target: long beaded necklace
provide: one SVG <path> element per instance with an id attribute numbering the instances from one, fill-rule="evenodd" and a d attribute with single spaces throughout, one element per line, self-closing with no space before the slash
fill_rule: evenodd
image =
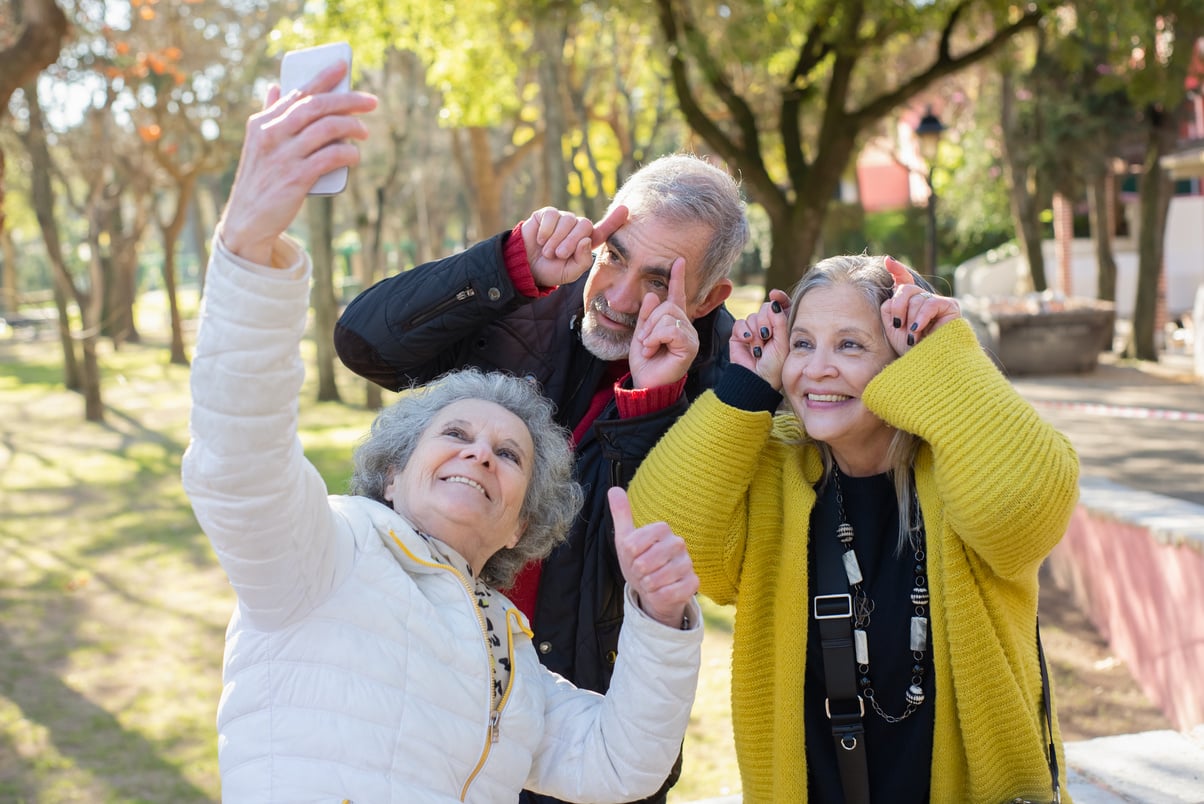
<path id="1" fill-rule="evenodd" d="M 833 464 L 831 478 L 834 484 L 839 525 L 836 534 L 844 550 L 842 559 L 853 600 L 853 630 L 855 655 L 858 666 L 861 694 L 875 712 L 888 723 L 897 723 L 907 718 L 923 704 L 925 697 L 923 682 L 926 666 L 925 659 L 927 646 L 929 594 L 926 575 L 925 531 L 917 497 L 913 486 L 911 511 L 908 538 L 914 559 L 914 580 L 910 600 L 914 608 L 911 621 L 909 646 L 914 660 L 910 686 L 905 694 L 905 706 L 901 714 L 893 715 L 885 711 L 878 702 L 869 672 L 870 667 L 867 632 L 875 602 L 865 594 L 862 574 L 853 546 L 854 530 L 846 519 L 839 469 Z"/>

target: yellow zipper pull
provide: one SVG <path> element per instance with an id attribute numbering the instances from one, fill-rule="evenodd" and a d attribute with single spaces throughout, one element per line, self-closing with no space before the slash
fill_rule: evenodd
<path id="1" fill-rule="evenodd" d="M 489 721 L 490 725 L 491 742 L 495 744 L 499 742 L 500 736 L 500 729 L 499 725 L 500 717 L 500 712 L 496 711 L 492 711 Z"/>

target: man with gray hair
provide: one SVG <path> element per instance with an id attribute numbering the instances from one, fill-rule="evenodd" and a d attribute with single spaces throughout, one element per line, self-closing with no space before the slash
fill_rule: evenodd
<path id="1" fill-rule="evenodd" d="M 727 172 L 691 154 L 672 154 L 647 163 L 622 185 L 600 223 L 548 207 L 536 211 L 514 228 L 453 255 L 395 275 L 364 291 L 349 305 L 336 326 L 335 345 L 341 360 L 356 373 L 395 392 L 460 367 L 505 371 L 536 383 L 555 406 L 557 422 L 573 431 L 575 478 L 585 490 L 585 501 L 566 542 L 543 561 L 529 565 L 506 594 L 529 618 L 542 663 L 580 687 L 605 693 L 614 667 L 623 608 L 623 580 L 617 560 L 606 490 L 626 486 L 643 458 L 695 397 L 713 385 L 728 363 L 727 347 L 733 321 L 723 304 L 733 288 L 728 275 L 747 242 L 749 230 L 739 186 Z M 697 356 L 683 376 L 675 356 L 697 344 Z M 647 801 L 661 802 L 680 772 L 680 761 L 659 794 Z M 524 792 L 524 803 L 542 800 Z"/>

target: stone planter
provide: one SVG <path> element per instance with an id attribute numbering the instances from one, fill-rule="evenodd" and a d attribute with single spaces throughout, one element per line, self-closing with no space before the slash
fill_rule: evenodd
<path id="1" fill-rule="evenodd" d="M 1193 355 L 1194 374 L 1198 377 L 1204 378 L 1204 284 L 1200 284 L 1197 289 L 1194 301 L 1193 316 L 1193 330 L 1194 334 Z"/>
<path id="2" fill-rule="evenodd" d="M 1096 369 L 1100 352 L 1111 350 L 1115 320 L 1114 304 L 1087 299 L 1070 299 L 1062 301 L 1045 299 L 1017 299 L 990 303 L 963 299 L 963 313 L 973 327 L 981 343 L 1004 372 L 1009 375 L 1085 373 Z"/>

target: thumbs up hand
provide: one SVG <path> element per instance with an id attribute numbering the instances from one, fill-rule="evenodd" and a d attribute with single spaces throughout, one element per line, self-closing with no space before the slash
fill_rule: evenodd
<path id="1" fill-rule="evenodd" d="M 624 489 L 614 487 L 609 489 L 608 496 L 615 529 L 615 540 L 618 558 L 624 578 L 636 593 L 642 610 L 658 622 L 676 628 L 681 627 L 691 599 L 699 588 L 699 580 L 695 572 L 684 541 L 663 522 L 653 523 L 637 529 L 634 525 L 630 504 Z"/>

